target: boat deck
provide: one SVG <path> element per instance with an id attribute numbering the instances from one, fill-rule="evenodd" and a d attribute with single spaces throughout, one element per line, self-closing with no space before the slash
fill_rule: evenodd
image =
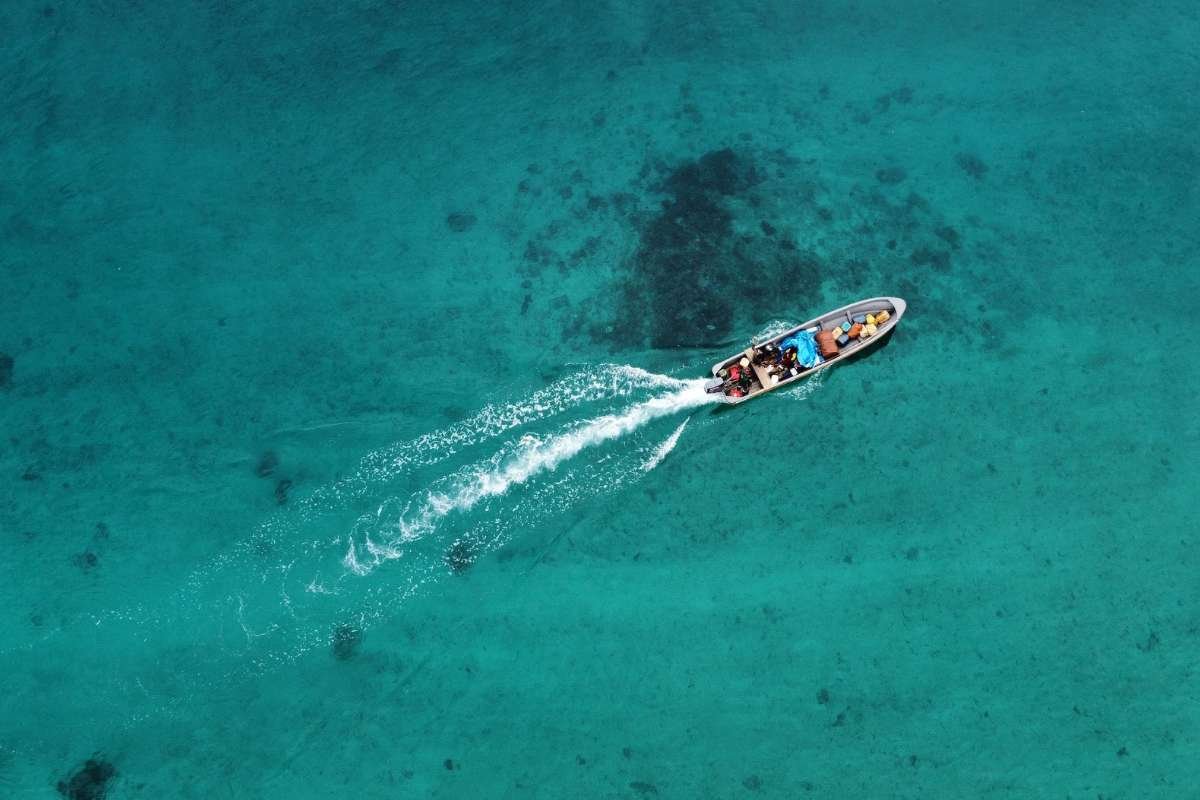
<path id="1" fill-rule="evenodd" d="M 881 297 L 861 301 L 835 310 L 786 331 L 768 340 L 759 343 L 713 366 L 712 372 L 716 376 L 721 369 L 728 368 L 746 359 L 753 378 L 745 394 L 741 396 L 725 394 L 734 402 L 740 402 L 802 379 L 842 359 L 871 347 L 883 339 L 895 327 L 906 308 L 905 302 L 899 298 Z M 772 343 L 778 344 L 798 332 L 807 331 L 815 335 L 821 331 L 836 331 L 840 335 L 842 323 L 854 324 L 856 317 L 864 317 L 887 311 L 888 319 L 877 326 L 876 333 L 864 339 L 852 338 L 844 345 L 839 345 L 837 354 L 822 360 L 812 367 L 800 369 L 793 375 L 770 374 L 769 365 L 754 364 L 759 348 Z"/>

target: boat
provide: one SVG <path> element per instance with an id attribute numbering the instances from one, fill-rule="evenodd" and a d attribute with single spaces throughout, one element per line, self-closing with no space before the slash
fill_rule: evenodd
<path id="1" fill-rule="evenodd" d="M 712 368 L 713 379 L 706 384 L 707 392 L 724 394 L 726 403 L 737 404 L 803 380 L 848 358 L 868 351 L 889 336 L 898 324 L 906 309 L 906 301 L 897 297 L 876 297 L 859 301 L 828 312 L 798 325 L 714 364 Z M 804 364 L 806 354 L 811 364 Z M 806 349 L 812 352 L 797 353 Z"/>

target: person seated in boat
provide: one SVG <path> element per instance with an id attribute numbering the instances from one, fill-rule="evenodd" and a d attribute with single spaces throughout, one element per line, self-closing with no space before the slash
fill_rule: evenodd
<path id="1" fill-rule="evenodd" d="M 732 389 L 736 387 L 741 377 L 741 369 L 739 365 L 735 364 L 721 370 L 718 375 L 723 381 L 722 389 L 725 394 L 729 394 Z"/>
<path id="2" fill-rule="evenodd" d="M 730 371 L 730 376 L 733 383 L 744 391 L 748 389 L 751 378 L 751 374 L 749 369 L 741 364 L 737 364 L 732 367 Z"/>
<path id="3" fill-rule="evenodd" d="M 769 342 L 757 350 L 754 357 L 754 365 L 763 366 L 777 363 L 781 356 L 778 345 L 773 342 Z"/>
<path id="4" fill-rule="evenodd" d="M 783 358 L 780 363 L 781 373 L 780 379 L 785 380 L 798 375 L 804 370 L 804 366 L 799 362 L 797 349 L 793 347 L 786 350 Z"/>
<path id="5" fill-rule="evenodd" d="M 753 375 L 749 369 L 738 364 L 734 364 L 718 373 L 725 381 L 723 387 L 724 393 L 730 396 L 739 397 L 748 394 L 753 380 Z"/>

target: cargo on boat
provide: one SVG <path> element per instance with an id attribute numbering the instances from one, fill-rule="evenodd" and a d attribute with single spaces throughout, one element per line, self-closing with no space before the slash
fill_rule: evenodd
<path id="1" fill-rule="evenodd" d="M 711 393 L 723 393 L 728 403 L 739 403 L 801 380 L 848 357 L 868 350 L 888 336 L 898 323 L 906 308 L 905 300 L 895 297 L 878 297 L 859 301 L 834 310 L 799 325 L 715 364 L 712 368 L 713 378 L 705 388 Z"/>

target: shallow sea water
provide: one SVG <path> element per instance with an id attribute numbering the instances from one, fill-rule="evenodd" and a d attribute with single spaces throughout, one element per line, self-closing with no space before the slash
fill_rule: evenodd
<path id="1" fill-rule="evenodd" d="M 512 797 L 516 798 L 1191 797 L 1200 783 L 1197 358 L 1185 349 L 1200 287 L 1200 145 L 1195 135 L 1200 19 L 1194 4 L 770 3 L 233 5 L 10 2 L 0 10 L 0 271 L 0 674 L 0 795 L 7 797 Z M 860 297 L 903 295 L 910 309 L 888 345 L 801 387 L 737 408 L 718 408 L 696 385 L 711 363 L 765 331 Z"/>

